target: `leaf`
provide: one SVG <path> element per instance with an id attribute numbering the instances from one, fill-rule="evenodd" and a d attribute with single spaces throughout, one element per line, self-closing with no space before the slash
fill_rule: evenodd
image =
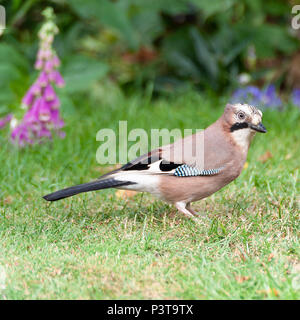
<path id="1" fill-rule="evenodd" d="M 218 72 L 218 67 L 217 62 L 214 57 L 212 53 L 209 50 L 209 45 L 195 28 L 190 29 L 190 35 L 194 43 L 195 52 L 197 59 L 199 63 L 212 79 L 216 79 Z"/>
<path id="2" fill-rule="evenodd" d="M 238 283 L 242 283 L 250 279 L 250 277 L 248 276 L 235 276 L 235 278 Z"/>
<path id="3" fill-rule="evenodd" d="M 12 204 L 13 200 L 13 197 L 9 195 L 9 197 L 8 195 L 5 199 L 4 197 L 3 203 L 6 204 Z"/>
<path id="4" fill-rule="evenodd" d="M 8 84 L 9 82 L 20 79 L 21 75 L 18 69 L 15 65 L 11 64 L 0 64 L 0 75 L 1 73 L 0 82 L 0 86 L 3 86 Z"/>
<path id="5" fill-rule="evenodd" d="M 175 91 L 180 92 L 184 92 L 190 90 L 191 90 L 191 86 L 185 81 L 182 81 L 174 77 L 158 77 L 155 79 L 154 88 L 155 92 L 168 93 Z"/>
<path id="6" fill-rule="evenodd" d="M 76 113 L 76 108 L 71 97 L 68 95 L 64 87 L 63 89 L 59 91 L 59 98 L 62 106 L 61 110 L 64 117 L 67 117 L 72 114 Z"/>
<path id="7" fill-rule="evenodd" d="M 66 65 L 63 71 L 63 75 L 66 82 L 66 90 L 71 93 L 83 91 L 90 90 L 90 86 L 95 82 L 103 78 L 107 73 L 109 69 L 108 65 L 104 63 L 82 55 L 78 55 L 68 60 Z"/>
<path id="8" fill-rule="evenodd" d="M 127 8 L 124 7 L 125 4 L 121 2 L 123 1 L 114 2 L 107 0 L 92 0 L 88 1 L 82 0 L 70 0 L 69 2 L 75 11 L 85 18 L 91 18 L 96 19 L 99 23 L 111 28 L 120 33 L 127 42 L 132 49 L 137 49 L 138 45 L 138 41 L 136 31 L 133 27 L 130 20 Z"/>
<path id="9" fill-rule="evenodd" d="M 7 106 L 4 104 L 8 104 L 14 99 L 14 95 L 11 90 L 8 86 L 4 86 L 0 89 L 2 89 L 0 92 L 0 114 L 7 112 L 8 112 Z"/>
<path id="10" fill-rule="evenodd" d="M 189 0 L 175 0 L 177 1 L 171 0 L 150 0 L 152 1 L 146 0 L 122 0 L 123 2 L 127 2 L 132 5 L 138 6 L 143 10 L 151 10 L 159 12 L 166 12 L 170 14 L 179 14 L 188 10 L 189 6 Z M 195 0 L 193 1 L 197 1 L 199 0 Z"/>
<path id="11" fill-rule="evenodd" d="M 273 155 L 272 154 L 268 149 L 263 155 L 259 157 L 259 161 L 263 163 L 267 161 L 272 158 L 273 158 Z"/>
<path id="12" fill-rule="evenodd" d="M 28 62 L 26 58 L 21 54 L 20 55 L 19 51 L 12 46 L 5 43 L 1 43 L 0 46 L 0 60 L 1 62 L 5 61 L 5 66 L 12 65 L 18 70 L 19 69 L 28 69 Z"/>
<path id="13" fill-rule="evenodd" d="M 197 80 L 202 77 L 199 71 L 199 70 L 195 64 L 191 59 L 180 52 L 173 52 L 173 51 L 168 53 L 166 57 L 168 61 L 172 66 L 176 68 L 176 73 L 181 76 L 190 77 L 191 77 L 196 80 Z"/>
<path id="14" fill-rule="evenodd" d="M 132 24 L 135 29 L 138 30 L 139 37 L 142 39 L 141 43 L 151 45 L 156 38 L 161 34 L 163 33 L 164 29 L 164 27 L 158 10 L 145 9 L 143 5 L 143 10 L 140 10 L 136 15 L 132 17 Z"/>
<path id="15" fill-rule="evenodd" d="M 229 65 L 230 63 L 234 61 L 239 54 L 245 49 L 249 42 L 248 40 L 245 40 L 239 43 L 234 46 L 231 46 L 231 48 L 229 52 L 222 59 L 225 66 Z"/>
<path id="16" fill-rule="evenodd" d="M 268 262 L 270 262 L 274 257 L 274 253 L 271 253 L 268 257 Z"/>
<path id="17" fill-rule="evenodd" d="M 238 0 L 215 0 L 211 1 L 205 0 L 190 0 L 190 4 L 191 3 L 201 9 L 204 14 L 206 18 L 211 16 L 219 12 L 225 12 L 229 10 L 237 1 Z"/>
<path id="18" fill-rule="evenodd" d="M 288 154 L 285 156 L 285 160 L 288 160 L 292 158 L 292 154 L 288 153 L 290 154 Z"/>
<path id="19" fill-rule="evenodd" d="M 136 191 L 128 190 L 117 190 L 115 194 L 117 198 L 126 199 L 133 197 L 138 193 Z"/>
<path id="20" fill-rule="evenodd" d="M 288 29 L 283 27 L 279 25 L 265 23 L 257 26 L 252 25 L 250 29 L 248 23 L 244 23 L 237 26 L 237 31 L 241 40 L 249 38 L 254 45 L 256 50 L 256 54 L 258 58 L 263 58 L 274 57 L 280 52 L 287 54 L 291 53 L 299 48 L 299 42 L 295 39 L 288 33 Z"/>
<path id="21" fill-rule="evenodd" d="M 277 289 L 273 288 L 269 288 L 266 290 L 258 290 L 257 293 L 261 293 L 267 296 L 271 295 L 275 295 L 276 297 L 279 296 L 279 293 Z"/>

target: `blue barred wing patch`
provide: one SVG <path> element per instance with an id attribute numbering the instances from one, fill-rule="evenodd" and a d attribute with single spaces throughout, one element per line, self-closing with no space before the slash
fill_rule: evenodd
<path id="1" fill-rule="evenodd" d="M 198 168 L 189 166 L 185 164 L 176 168 L 175 172 L 174 170 L 174 175 L 180 177 L 202 176 L 207 176 L 219 174 L 222 169 L 222 168 L 215 169 L 199 170 Z"/>

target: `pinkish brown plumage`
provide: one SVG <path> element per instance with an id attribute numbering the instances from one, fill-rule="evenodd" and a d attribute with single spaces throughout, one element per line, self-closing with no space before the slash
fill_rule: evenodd
<path id="1" fill-rule="evenodd" d="M 244 104 L 227 104 L 223 114 L 217 121 L 204 130 L 168 145 L 156 149 L 128 163 L 121 168 L 103 176 L 98 180 L 88 183 L 60 190 L 44 197 L 47 201 L 56 201 L 83 192 L 108 188 L 114 188 L 147 192 L 175 205 L 178 210 L 188 217 L 193 218 L 198 214 L 190 208 L 190 203 L 207 197 L 219 190 L 237 178 L 240 174 L 246 160 L 251 141 L 256 132 L 267 132 L 261 122 L 262 118 L 262 112 L 255 107 Z"/>

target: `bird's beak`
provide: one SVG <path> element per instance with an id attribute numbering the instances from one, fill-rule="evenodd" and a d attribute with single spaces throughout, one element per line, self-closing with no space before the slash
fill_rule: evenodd
<path id="1" fill-rule="evenodd" d="M 268 132 L 267 131 L 265 127 L 262 123 L 260 123 L 257 125 L 250 124 L 250 128 L 258 132 L 264 133 Z"/>

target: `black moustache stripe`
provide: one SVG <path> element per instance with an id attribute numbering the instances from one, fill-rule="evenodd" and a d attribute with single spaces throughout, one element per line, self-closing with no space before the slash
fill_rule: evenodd
<path id="1" fill-rule="evenodd" d="M 248 126 L 249 128 L 248 123 L 244 122 L 240 123 L 239 122 L 235 123 L 235 124 L 231 126 L 230 130 L 231 132 L 241 129 L 248 128 Z"/>

